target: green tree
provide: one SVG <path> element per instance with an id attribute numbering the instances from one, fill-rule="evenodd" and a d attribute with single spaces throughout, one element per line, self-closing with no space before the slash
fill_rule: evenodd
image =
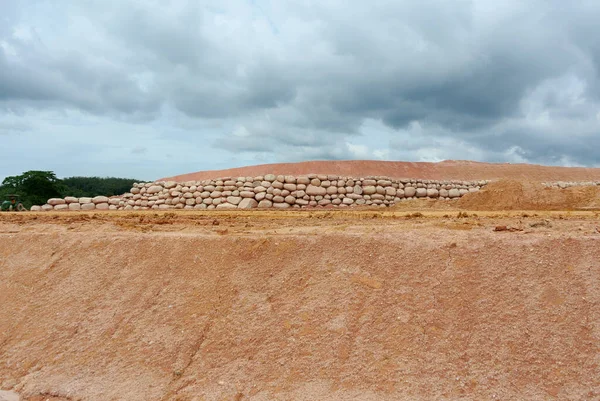
<path id="1" fill-rule="evenodd" d="M 1 194 L 13 193 L 20 196 L 22 203 L 28 208 L 34 205 L 44 205 L 49 198 L 57 197 L 61 197 L 63 186 L 61 180 L 57 178 L 53 171 L 28 171 L 20 175 L 7 177 L 3 181 L 0 190 Z"/>

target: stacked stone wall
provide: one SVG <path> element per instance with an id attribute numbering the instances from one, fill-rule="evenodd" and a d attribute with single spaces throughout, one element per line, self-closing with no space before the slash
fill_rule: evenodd
<path id="1" fill-rule="evenodd" d="M 455 200 L 471 192 L 479 191 L 489 181 L 447 181 L 412 179 L 392 179 L 388 177 L 369 177 L 357 178 L 318 174 L 311 174 L 303 176 L 288 176 L 267 174 L 263 176 L 249 177 L 227 177 L 209 180 L 181 182 L 167 181 L 134 184 L 130 192 L 117 197 L 74 198 L 50 199 L 45 205 L 32 208 L 37 211 L 117 210 L 182 209 L 242 209 L 265 208 L 305 208 L 312 207 L 391 206 L 399 202 L 416 199 Z"/>

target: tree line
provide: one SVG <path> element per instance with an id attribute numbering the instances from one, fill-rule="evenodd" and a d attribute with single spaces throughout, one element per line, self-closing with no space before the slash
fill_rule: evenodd
<path id="1" fill-rule="evenodd" d="M 109 196 L 120 195 L 130 191 L 133 183 L 141 181 L 135 179 L 108 177 L 69 177 L 61 179 L 56 177 L 55 173 L 51 171 L 38 171 L 34 170 L 25 172 L 21 175 L 6 177 L 0 186 L 0 202 L 5 199 L 10 194 L 18 195 L 25 207 L 29 208 L 33 205 L 44 205 L 49 198 L 63 198 L 67 196 L 84 197 L 91 197 L 101 195 Z"/>

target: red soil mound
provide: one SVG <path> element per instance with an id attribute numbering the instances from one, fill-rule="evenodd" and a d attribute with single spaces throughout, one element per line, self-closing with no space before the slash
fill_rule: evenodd
<path id="1" fill-rule="evenodd" d="M 154 217 L 116 214 L 93 218 L 18 216 L 0 221 L 0 382 L 0 389 L 14 389 L 28 401 L 298 400 L 345 401 L 356 400 L 597 400 L 599 396 L 598 331 L 600 316 L 600 270 L 596 268 L 600 253 L 596 235 L 557 230 L 569 222 L 558 221 L 552 228 L 526 235 L 493 232 L 491 226 L 457 230 L 435 226 L 443 221 L 383 219 L 328 219 L 242 218 L 220 214 L 219 231 L 214 231 L 213 217 L 184 219 L 173 214 Z M 137 232 L 148 218 L 156 220 L 151 231 Z"/>
<path id="2" fill-rule="evenodd" d="M 297 163 L 271 164 L 252 166 L 222 170 L 202 171 L 165 178 L 160 180 L 190 181 L 222 177 L 255 176 L 269 173 L 285 175 L 301 175 L 313 173 L 331 174 L 356 177 L 367 176 L 385 176 L 395 178 L 413 178 L 451 180 L 512 179 L 543 181 L 577 181 L 600 180 L 600 168 L 587 168 L 559 167 L 523 164 L 497 164 L 466 161 L 445 161 L 437 163 L 392 161 L 371 161 L 357 160 L 355 161 L 313 161 Z"/>
<path id="3" fill-rule="evenodd" d="M 600 209 L 600 187 L 583 186 L 563 189 L 546 187 L 538 182 L 510 180 L 502 180 L 488 185 L 482 190 L 476 193 L 467 194 L 458 201 L 458 205 L 461 209 L 482 210 L 589 210 Z"/>

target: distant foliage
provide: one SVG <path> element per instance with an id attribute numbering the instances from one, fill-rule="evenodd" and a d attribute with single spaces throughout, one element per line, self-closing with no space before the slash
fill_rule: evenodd
<path id="1" fill-rule="evenodd" d="M 97 177 L 69 177 L 63 179 L 62 182 L 64 186 L 63 192 L 64 196 L 87 197 L 91 197 L 100 195 L 111 196 L 120 195 L 124 193 L 129 192 L 134 182 L 139 182 L 140 180 L 133 179 L 109 177 L 105 178 Z"/>
<path id="2" fill-rule="evenodd" d="M 0 188 L 0 193 L 4 200 L 8 194 L 15 194 L 19 196 L 22 203 L 28 208 L 35 204 L 40 205 L 46 203 L 47 199 L 61 196 L 62 183 L 52 171 L 28 171 L 20 175 L 7 177 L 4 179 Z"/>
<path id="3" fill-rule="evenodd" d="M 109 196 L 120 195 L 124 193 L 129 192 L 134 182 L 139 182 L 139 180 L 122 178 L 109 177 L 105 178 L 97 177 L 69 177 L 62 180 L 56 177 L 55 173 L 51 171 L 28 171 L 20 175 L 7 177 L 3 181 L 0 187 L 0 201 L 6 199 L 9 194 L 15 194 L 19 196 L 21 201 L 25 207 L 29 208 L 33 205 L 44 205 L 49 198 L 64 198 L 65 196 L 86 197 L 91 197 L 100 195 Z"/>

